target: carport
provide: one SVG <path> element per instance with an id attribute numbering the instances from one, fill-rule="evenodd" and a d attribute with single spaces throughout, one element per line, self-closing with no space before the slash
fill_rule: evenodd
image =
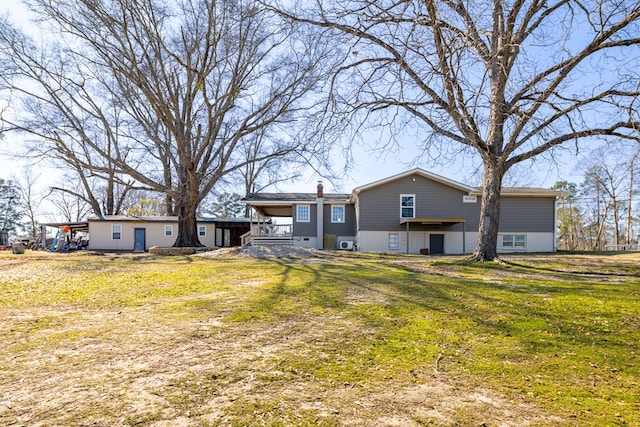
<path id="1" fill-rule="evenodd" d="M 58 246 L 63 247 L 59 244 L 65 240 L 61 239 L 67 232 L 70 233 L 70 238 L 80 232 L 89 233 L 89 223 L 85 221 L 86 222 L 74 222 L 52 223 L 41 224 L 41 242 L 43 249 L 51 251 L 58 250 Z M 47 247 L 46 236 L 47 227 L 58 229 L 50 247 Z"/>
<path id="2" fill-rule="evenodd" d="M 436 226 L 447 226 L 462 223 L 463 253 L 465 252 L 466 248 L 466 236 L 465 223 L 467 221 L 463 218 L 400 218 L 400 224 L 406 224 L 407 242 L 407 247 L 406 252 L 409 253 L 410 251 L 410 244 L 409 240 L 410 224 L 416 224 Z"/>

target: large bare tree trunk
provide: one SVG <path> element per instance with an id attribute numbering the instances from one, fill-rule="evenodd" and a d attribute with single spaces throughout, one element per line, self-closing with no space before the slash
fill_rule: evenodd
<path id="1" fill-rule="evenodd" d="M 482 187 L 482 195 L 478 239 L 473 258 L 482 262 L 494 260 L 497 256 L 497 246 L 499 226 L 500 204 L 500 196 L 505 169 L 503 165 L 496 161 L 489 160 L 485 160 Z"/>
<path id="2" fill-rule="evenodd" d="M 176 241 L 173 245 L 175 247 L 199 247 L 203 246 L 199 240 L 196 216 L 196 210 L 197 206 L 191 206 L 181 205 L 178 210 L 178 229 Z"/>
<path id="3" fill-rule="evenodd" d="M 181 166 L 178 179 L 181 184 L 178 193 L 175 197 L 176 203 L 175 209 L 178 216 L 178 227 L 176 240 L 173 245 L 175 247 L 198 247 L 203 246 L 199 240 L 197 225 L 197 209 L 200 202 L 199 195 L 201 191 L 199 187 L 200 184 L 196 176 L 195 170 L 183 167 Z"/>

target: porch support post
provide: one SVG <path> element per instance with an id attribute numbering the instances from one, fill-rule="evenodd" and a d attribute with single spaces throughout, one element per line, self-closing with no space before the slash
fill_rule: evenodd
<path id="1" fill-rule="evenodd" d="M 463 249 L 462 253 L 465 254 L 466 252 L 466 236 L 465 221 L 462 222 L 463 234 Z"/>
<path id="2" fill-rule="evenodd" d="M 406 224 L 406 238 L 407 242 L 406 247 L 406 253 L 409 254 L 410 244 L 410 240 L 409 242 L 410 237 L 409 228 L 409 222 L 407 219 Z"/>
<path id="3" fill-rule="evenodd" d="M 316 211 L 317 221 L 317 225 L 316 248 L 319 249 L 323 249 L 323 239 L 324 205 L 323 188 L 322 181 L 319 181 L 317 187 L 317 196 L 316 201 L 317 207 Z"/>

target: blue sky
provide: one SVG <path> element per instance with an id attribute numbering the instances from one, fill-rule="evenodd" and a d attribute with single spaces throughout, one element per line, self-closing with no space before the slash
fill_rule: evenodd
<path id="1" fill-rule="evenodd" d="M 382 153 L 378 150 L 374 150 L 360 146 L 354 147 L 353 161 L 340 181 L 330 182 L 309 170 L 303 178 L 290 183 L 281 184 L 279 190 L 286 191 L 313 192 L 318 180 L 323 180 L 327 191 L 347 192 L 356 187 L 392 175 L 403 172 L 409 168 L 420 167 L 454 180 L 473 185 L 477 185 L 480 179 L 479 158 L 456 156 L 455 160 L 444 163 L 423 161 L 412 162 L 418 154 L 418 148 L 408 135 L 400 144 L 399 149 Z M 559 180 L 579 181 L 580 177 L 575 172 L 576 157 L 567 152 L 561 158 L 561 163 L 555 165 L 540 158 L 535 162 L 526 162 L 514 171 L 513 175 L 506 180 L 505 185 L 515 185 L 549 187 Z M 0 156 L 0 178 L 8 179 L 21 176 L 24 163 Z M 12 2 L 1 2 L 0 13 L 8 12 L 19 21 L 27 22 L 28 12 L 21 4 Z M 52 178 L 60 175 L 54 170 L 48 170 L 45 165 L 37 165 L 42 175 L 48 178 L 45 186 L 52 184 Z M 15 146 L 20 143 L 11 136 L 7 136 L 0 144 Z M 336 164 L 344 158 L 342 152 L 336 152 Z M 0 147 L 0 154 L 4 153 L 4 148 Z"/>

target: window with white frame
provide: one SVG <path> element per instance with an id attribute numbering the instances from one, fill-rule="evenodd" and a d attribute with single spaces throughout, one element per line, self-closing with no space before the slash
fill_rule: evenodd
<path id="1" fill-rule="evenodd" d="M 310 205 L 297 205 L 297 213 L 296 218 L 298 222 L 310 222 Z"/>
<path id="2" fill-rule="evenodd" d="M 167 237 L 171 237 L 173 234 L 173 225 L 165 225 L 164 230 L 164 235 Z"/>
<path id="3" fill-rule="evenodd" d="M 198 227 L 198 233 L 199 237 L 206 237 L 206 226 L 204 225 L 202 225 Z"/>
<path id="4" fill-rule="evenodd" d="M 415 195 L 404 194 L 400 196 L 400 208 L 401 218 L 415 218 Z"/>
<path id="5" fill-rule="evenodd" d="M 121 226 L 122 225 L 112 225 L 111 230 L 112 241 L 113 240 L 121 240 L 122 231 Z"/>
<path id="6" fill-rule="evenodd" d="M 389 249 L 398 249 L 399 247 L 399 234 L 397 233 L 389 233 L 388 238 L 388 245 Z"/>
<path id="7" fill-rule="evenodd" d="M 502 237 L 502 248 L 511 249 L 526 249 L 526 235 L 504 234 Z"/>
<path id="8" fill-rule="evenodd" d="M 345 221 L 345 206 L 343 205 L 332 205 L 331 208 L 331 222 L 334 223 L 344 223 Z"/>

